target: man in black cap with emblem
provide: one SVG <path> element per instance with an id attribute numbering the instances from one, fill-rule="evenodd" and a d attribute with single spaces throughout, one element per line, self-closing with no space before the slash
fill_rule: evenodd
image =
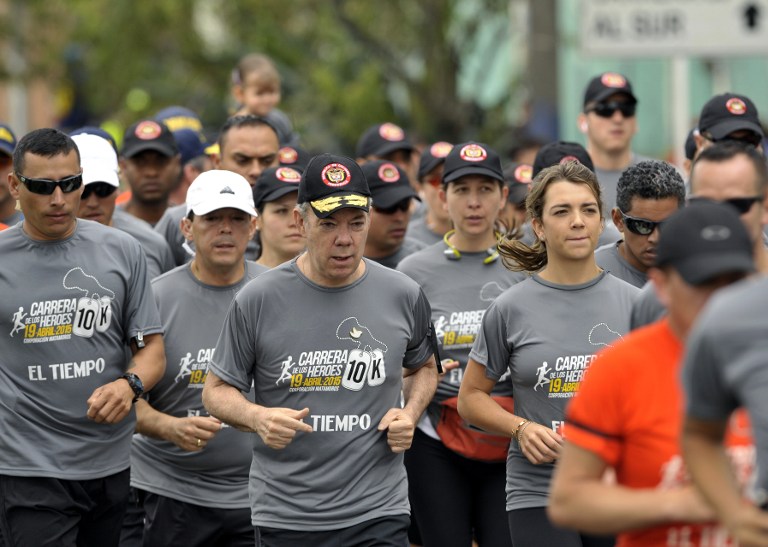
<path id="1" fill-rule="evenodd" d="M 312 158 L 299 184 L 296 220 L 307 241 L 307 250 L 298 257 L 262 274 L 236 295 L 225 322 L 210 365 L 202 400 L 212 415 L 238 428 L 256 433 L 250 483 L 252 520 L 263 546 L 345 546 L 369 544 L 400 546 L 407 544 L 409 505 L 402 453 L 410 447 L 416 423 L 435 391 L 437 379 L 429 305 L 419 286 L 406 276 L 362 257 L 369 226 L 370 190 L 361 168 L 350 158 L 325 154 Z M 255 385 L 255 403 L 249 402 L 242 393 Z"/>
<path id="2" fill-rule="evenodd" d="M 700 114 L 698 126 L 694 133 L 694 138 L 696 146 L 696 155 L 704 149 L 716 143 L 728 140 L 734 140 L 749 144 L 762 151 L 762 142 L 765 137 L 756 106 L 750 98 L 743 95 L 731 93 L 726 93 L 713 96 L 704 106 Z"/>

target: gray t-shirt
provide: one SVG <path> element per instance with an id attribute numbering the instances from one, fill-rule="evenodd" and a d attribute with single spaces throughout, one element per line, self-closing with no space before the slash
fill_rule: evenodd
<path id="1" fill-rule="evenodd" d="M 406 257 L 428 246 L 427 244 L 417 240 L 407 237 L 405 237 L 401 246 L 396 252 L 389 256 L 376 258 L 366 257 L 382 265 L 392 269 L 396 268 L 400 261 Z"/>
<path id="2" fill-rule="evenodd" d="M 443 240 L 443 235 L 434 232 L 426 225 L 426 216 L 415 219 L 412 218 L 408 225 L 406 236 L 411 239 L 417 240 L 429 245 L 439 242 Z"/>
<path id="3" fill-rule="evenodd" d="M 647 275 L 630 264 L 619 252 L 619 246 L 623 241 L 619 241 L 612 244 L 602 246 L 595 250 L 595 259 L 598 266 L 619 278 L 636 287 L 640 288 L 647 282 Z"/>
<path id="4" fill-rule="evenodd" d="M 119 208 L 115 208 L 112 220 L 112 226 L 133 236 L 139 241 L 146 255 L 149 276 L 151 280 L 175 267 L 174 259 L 168 244 L 160 234 L 155 231 L 149 224 Z"/>
<path id="5" fill-rule="evenodd" d="M 178 266 L 186 263 L 190 261 L 194 255 L 194 246 L 192 242 L 187 242 L 181 230 L 180 222 L 187 214 L 187 208 L 186 204 L 182 204 L 168 208 L 154 228 L 167 242 L 171 250 L 176 265 Z M 246 260 L 254 261 L 258 259 L 260 252 L 258 241 L 255 239 L 249 241 L 246 249 L 245 256 Z"/>
<path id="6" fill-rule="evenodd" d="M 666 315 L 667 310 L 659 300 L 653 285 L 651 282 L 647 282 L 642 288 L 632 307 L 630 323 L 631 331 L 655 322 Z"/>
<path id="7" fill-rule="evenodd" d="M 402 454 L 394 454 L 387 444 L 386 433 L 376 429 L 387 410 L 401 406 L 402 367 L 419 368 L 432 354 L 429 333 L 430 307 L 418 285 L 407 276 L 364 259 L 366 270 L 362 277 L 346 287 L 326 288 L 312 283 L 300 271 L 294 259 L 259 276 L 239 292 L 230 308 L 209 369 L 228 383 L 245 392 L 254 382 L 256 403 L 268 407 L 309 408 L 309 415 L 303 420 L 315 429 L 311 434 L 299 433 L 285 449 L 275 450 L 266 446 L 257 434 L 254 439 L 249 491 L 253 525 L 307 531 L 340 529 L 379 517 L 408 514 L 407 483 Z"/>
<path id="8" fill-rule="evenodd" d="M 736 285 L 719 290 L 712 298 L 698 319 L 687 341 L 683 367 L 683 383 L 686 394 L 686 415 L 703 420 L 726 421 L 735 408 L 745 407 L 750 417 L 757 457 L 757 479 L 751 496 L 760 506 L 768 501 L 768 400 L 766 388 L 768 384 L 768 368 L 766 364 L 768 353 L 768 277 L 744 280 Z"/>
<path id="9" fill-rule="evenodd" d="M 0 474 L 35 477 L 49 477 L 83 480 L 102 478 L 127 469 L 129 465 L 130 441 L 135 425 L 135 412 L 116 424 L 99 424 L 87 418 L 87 400 L 95 389 L 118 378 L 127 368 L 126 351 L 129 341 L 139 333 L 146 335 L 163 332 L 147 274 L 145 257 L 139 243 L 129 235 L 92 221 L 78 219 L 74 234 L 60 241 L 36 241 L 29 238 L 19 224 L 0 233 L 0 254 L 3 264 L 0 270 L 0 428 L 2 435 L 0 454 Z"/>
<path id="10" fill-rule="evenodd" d="M 235 295 L 246 283 L 268 269 L 253 262 L 246 262 L 246 273 L 242 280 L 232 285 L 224 287 L 206 285 L 194 277 L 187 263 L 153 280 L 152 285 L 165 332 L 166 369 L 163 377 L 145 397 L 154 409 L 174 417 L 207 416 L 201 397 L 209 361 L 213 354 L 221 325 Z M 248 507 L 248 476 L 251 460 L 252 440 L 250 435 L 226 425 L 200 452 L 184 451 L 172 442 L 139 435 L 134 436 L 131 458 L 131 486 L 194 505 L 231 509 Z"/>
<path id="11" fill-rule="evenodd" d="M 603 197 L 603 213 L 607 223 L 611 222 L 611 210 L 616 207 L 617 191 L 617 187 L 620 176 L 627 167 L 635 165 L 643 161 L 647 161 L 651 159 L 643 156 L 638 155 L 633 153 L 629 165 L 622 169 L 616 170 L 607 170 L 596 167 L 594 171 L 601 186 Z"/>
<path id="12" fill-rule="evenodd" d="M 480 328 L 484 312 L 494 300 L 512 285 L 527 278 L 527 274 L 506 270 L 500 258 L 489 264 L 482 263 L 489 255 L 485 252 L 461 253 L 461 260 L 449 260 L 444 253 L 448 246 L 442 241 L 407 257 L 399 264 L 398 269 L 419 283 L 430 304 L 441 358 L 458 360 L 461 367 L 449 371 L 439 383 L 433 402 L 433 407 L 445 399 L 457 396 L 471 347 Z M 496 385 L 494 395 L 512 396 L 511 384 L 507 381 Z"/>
<path id="13" fill-rule="evenodd" d="M 597 352 L 628 332 L 630 307 L 638 289 L 604 272 L 594 279 L 581 285 L 560 285 L 547 282 L 536 275 L 515 285 L 503 293 L 486 311 L 480 331 L 469 357 L 486 367 L 486 378 L 497 380 L 509 370 L 514 388 L 515 414 L 561 433 L 567 403 L 577 392 L 584 373 Z M 546 506 L 553 464 L 532 465 L 522 453 L 517 443 L 512 441 L 507 460 L 506 510 L 512 510 Z"/>

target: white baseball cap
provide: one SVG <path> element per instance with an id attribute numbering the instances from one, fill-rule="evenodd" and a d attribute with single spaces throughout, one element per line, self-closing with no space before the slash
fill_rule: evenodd
<path id="1" fill-rule="evenodd" d="M 71 137 L 78 147 L 83 171 L 83 183 L 86 185 L 97 182 L 105 182 L 115 187 L 119 187 L 118 168 L 118 161 L 116 153 L 109 141 L 97 135 L 83 133 Z"/>
<path id="2" fill-rule="evenodd" d="M 257 216 L 254 204 L 252 188 L 246 179 L 237 173 L 225 170 L 210 170 L 200 174 L 189 187 L 186 197 L 187 215 L 192 211 L 196 215 L 204 215 L 216 210 L 226 208 L 234 208 L 253 216 Z"/>

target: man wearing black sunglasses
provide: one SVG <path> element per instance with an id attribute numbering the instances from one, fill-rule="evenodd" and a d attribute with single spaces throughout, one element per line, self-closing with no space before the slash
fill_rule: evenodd
<path id="1" fill-rule="evenodd" d="M 663 161 L 649 160 L 629 167 L 622 173 L 617 186 L 617 206 L 611 211 L 613 223 L 622 234 L 622 239 L 615 243 L 598 248 L 595 253 L 597 265 L 636 287 L 641 287 L 647 282 L 647 270 L 655 264 L 660 224 L 685 204 L 685 187 L 683 179 L 673 166 Z"/>
<path id="2" fill-rule="evenodd" d="M 728 140 L 735 140 L 755 147 L 762 151 L 762 142 L 765 137 L 756 106 L 750 98 L 743 95 L 731 93 L 724 93 L 713 97 L 703 106 L 699 119 L 698 127 L 694 132 L 697 153 L 716 143 Z"/>
<path id="3" fill-rule="evenodd" d="M 725 141 L 701 150 L 694 161 L 691 172 L 689 201 L 704 200 L 728 203 L 737 210 L 754 244 L 754 260 L 757 271 L 768 275 L 768 257 L 762 230 L 768 223 L 768 212 L 766 208 L 766 192 L 768 188 L 768 169 L 765 156 L 753 146 L 736 141 Z M 631 324 L 633 329 L 653 322 L 663 314 L 664 310 L 651 287 L 646 284 L 633 306 Z"/>
<path id="4" fill-rule="evenodd" d="M 0 536 L 16 545 L 116 545 L 128 498 L 131 441 L 135 426 L 134 402 L 160 379 L 165 367 L 161 322 L 149 283 L 143 252 L 135 238 L 93 222 L 79 221 L 76 217 L 81 198 L 83 178 L 79 152 L 74 140 L 56 129 L 34 130 L 19 140 L 13 155 L 14 172 L 9 178 L 11 195 L 19 201 L 25 220 L 0 233 L 0 254 L 4 263 L 0 276 L 0 427 L 3 439 L 0 454 Z"/>
<path id="5" fill-rule="evenodd" d="M 421 200 L 412 187 L 405 171 L 392 161 L 373 160 L 361 165 L 372 195 L 373 204 L 370 215 L 370 226 L 365 245 L 364 256 L 393 269 L 405 257 L 427 246 L 422 242 L 405 236 L 411 215 L 413 199 Z"/>
<path id="6" fill-rule="evenodd" d="M 578 117 L 579 130 L 586 136 L 586 148 L 594 165 L 594 171 L 603 190 L 604 214 L 607 215 L 616 205 L 616 188 L 620 175 L 627 167 L 648 159 L 633 153 L 631 149 L 632 140 L 638 128 L 635 114 L 638 101 L 627 78 L 619 73 L 607 72 L 594 77 L 587 86 L 584 97 L 583 110 Z"/>
<path id="7" fill-rule="evenodd" d="M 146 255 L 148 272 L 151 280 L 176 266 L 169 245 L 161 235 L 155 231 L 145 222 L 116 207 L 117 190 L 119 186 L 117 154 L 107 140 L 95 134 L 80 133 L 72 137 L 79 149 L 83 171 L 83 191 L 77 216 L 84 219 L 95 221 L 128 233 L 138 240 Z"/>

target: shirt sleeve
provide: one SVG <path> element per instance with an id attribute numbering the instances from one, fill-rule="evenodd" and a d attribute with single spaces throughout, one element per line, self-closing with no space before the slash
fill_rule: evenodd
<path id="1" fill-rule="evenodd" d="M 250 318 L 244 313 L 237 296 L 233 301 L 227 314 L 211 360 L 209 366 L 215 374 L 231 385 L 245 392 L 250 390 L 253 380 L 253 375 L 256 357 L 255 348 L 253 342 L 256 338 L 251 329 Z"/>
<path id="2" fill-rule="evenodd" d="M 564 434 L 567 440 L 577 446 L 595 454 L 611 466 L 617 465 L 622 449 L 622 427 L 627 421 L 623 413 L 620 399 L 622 392 L 615 387 L 622 384 L 623 379 L 618 377 L 622 363 L 616 352 L 608 352 L 599 355 L 586 371 L 584 378 L 576 395 L 567 407 Z"/>
<path id="3" fill-rule="evenodd" d="M 418 368 L 426 362 L 433 353 L 433 342 L 431 338 L 430 328 L 431 316 L 431 307 L 423 291 L 419 287 L 418 295 L 413 308 L 413 334 L 406 350 L 403 362 L 403 366 L 407 368 Z"/>
<path id="4" fill-rule="evenodd" d="M 683 385 L 686 396 L 686 414 L 691 417 L 706 420 L 725 421 L 738 406 L 736 398 L 730 390 L 723 373 L 723 367 L 726 363 L 719 354 L 717 343 L 713 338 L 708 328 L 709 322 L 703 317 L 701 322 L 694 328 L 687 342 L 683 365 Z"/>
<path id="5" fill-rule="evenodd" d="M 131 273 L 128 283 L 127 295 L 124 310 L 126 343 L 140 333 L 144 335 L 163 333 L 163 329 L 155 299 L 150 282 L 146 259 L 143 251 L 137 241 L 132 247 L 132 257 L 127 258 L 132 262 L 125 267 Z"/>
<path id="6" fill-rule="evenodd" d="M 497 305 L 497 301 L 492 303 L 484 315 L 480 329 L 470 352 L 469 357 L 478 363 L 486 367 L 486 377 L 497 381 L 507 371 L 512 351 L 507 339 L 507 325 Z"/>

